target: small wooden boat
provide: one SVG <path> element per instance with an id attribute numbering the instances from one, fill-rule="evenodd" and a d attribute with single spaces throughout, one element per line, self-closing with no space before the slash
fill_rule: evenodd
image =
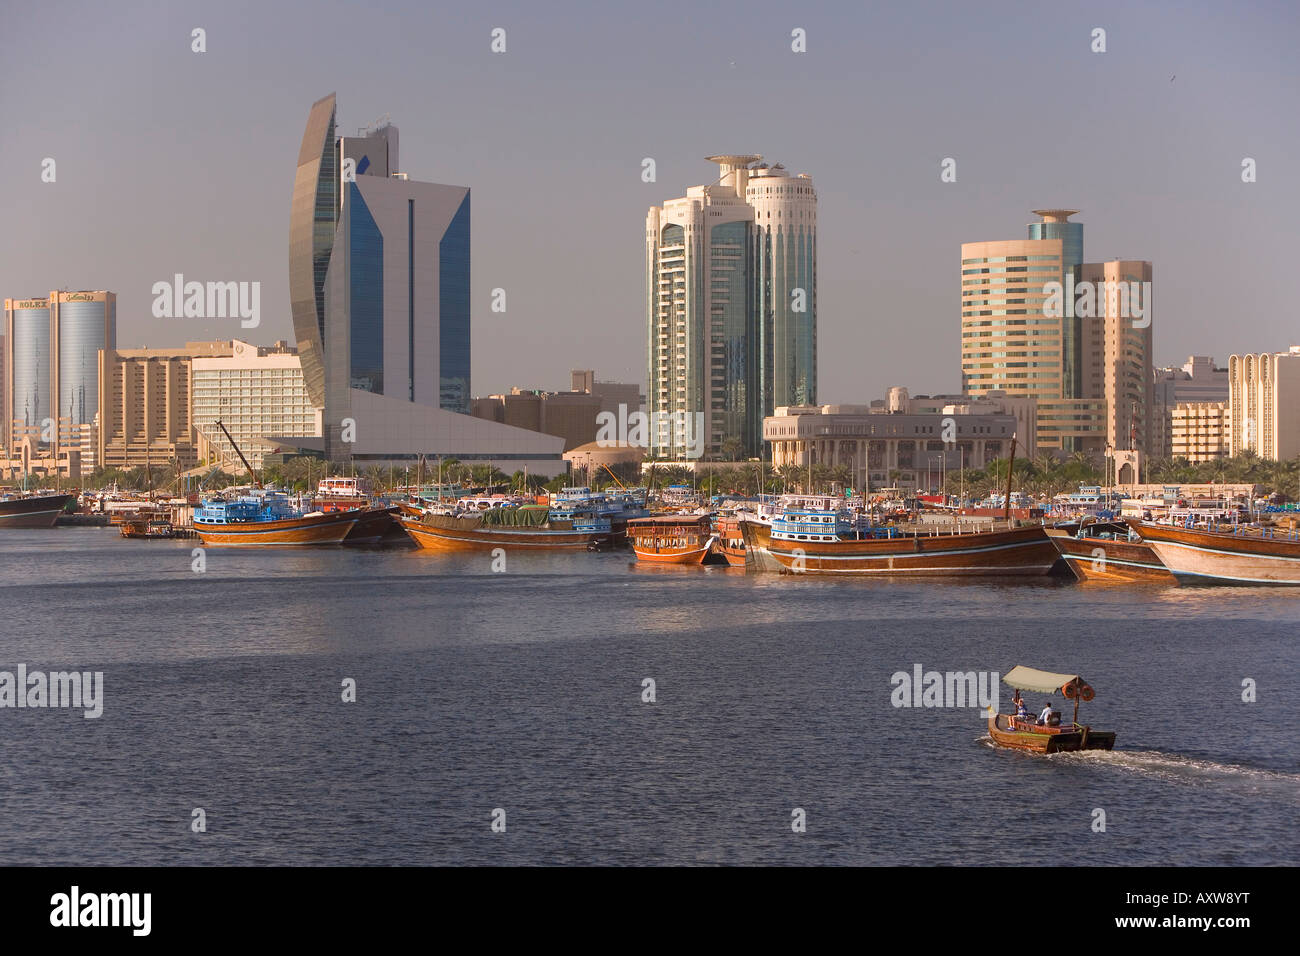
<path id="1" fill-rule="evenodd" d="M 1128 525 L 1123 522 L 1096 522 L 1082 525 L 1074 532 L 1066 528 L 1046 528 L 1045 532 L 1074 575 L 1082 582 L 1127 583 L 1144 582 L 1173 584 L 1177 581 L 1149 544 L 1129 535 Z"/>
<path id="2" fill-rule="evenodd" d="M 1075 703 L 1072 721 L 1046 725 L 1036 723 L 1033 717 L 1026 718 L 1005 714 L 989 715 L 988 720 L 988 734 L 998 746 L 1045 754 L 1086 750 L 1113 750 L 1116 736 L 1114 732 L 1093 730 L 1090 726 L 1078 724 L 1079 702 L 1092 700 L 1095 695 L 1094 689 L 1078 675 L 1048 672 L 1018 665 L 1003 677 L 1002 681 L 1018 691 L 1022 689 L 1050 695 L 1058 693 Z"/>
<path id="3" fill-rule="evenodd" d="M 1208 584 L 1285 585 L 1300 586 L 1300 532 L 1242 527 L 1224 531 L 1192 528 L 1133 520 L 1130 524 L 1180 582 Z"/>
<path id="4" fill-rule="evenodd" d="M 668 514 L 629 520 L 627 525 L 629 540 L 638 561 L 669 564 L 702 564 L 718 538 L 712 529 L 712 515 Z"/>

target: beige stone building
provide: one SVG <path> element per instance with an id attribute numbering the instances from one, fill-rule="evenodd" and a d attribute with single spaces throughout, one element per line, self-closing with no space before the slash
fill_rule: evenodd
<path id="1" fill-rule="evenodd" d="M 470 412 L 476 417 L 532 431 L 565 438 L 564 451 L 570 451 L 595 440 L 597 435 L 597 417 L 602 409 L 602 398 L 586 391 L 560 392 L 547 392 L 514 387 L 509 394 L 500 394 L 474 399 Z"/>
<path id="2" fill-rule="evenodd" d="M 1228 366 L 1230 435 L 1229 454 L 1235 457 L 1248 448 L 1265 459 L 1288 460 L 1300 456 L 1300 346 L 1292 346 L 1288 352 L 1231 355 Z"/>
<path id="3" fill-rule="evenodd" d="M 1229 439 L 1228 402 L 1181 402 L 1169 410 L 1170 457 L 1181 457 L 1194 464 L 1208 462 L 1227 456 Z"/>
<path id="4" fill-rule="evenodd" d="M 100 426 L 98 437 L 98 459 L 105 468 L 127 469 L 165 466 L 173 462 L 183 470 L 193 468 L 198 462 L 197 439 L 191 422 L 192 378 L 191 362 L 195 357 L 231 355 L 231 342 L 190 342 L 182 348 L 111 349 L 99 351 Z"/>
<path id="5" fill-rule="evenodd" d="M 1153 402 L 1149 432 L 1150 454 L 1156 457 L 1169 458 L 1173 456 L 1172 439 L 1173 412 L 1179 405 L 1191 403 L 1225 403 L 1225 408 L 1229 397 L 1227 369 L 1218 367 L 1211 356 L 1189 356 L 1187 362 L 1179 367 L 1163 367 L 1154 369 Z"/>

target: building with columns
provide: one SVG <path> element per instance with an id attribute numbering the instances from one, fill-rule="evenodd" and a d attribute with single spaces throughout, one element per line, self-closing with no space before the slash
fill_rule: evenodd
<path id="1" fill-rule="evenodd" d="M 938 488 L 940 471 L 985 467 L 990 461 L 1008 455 L 1018 425 L 1014 415 L 994 412 L 971 413 L 953 405 L 934 413 L 885 412 L 865 405 L 827 405 L 823 406 L 782 406 L 764 420 L 764 440 L 770 445 L 773 467 L 819 465 L 850 468 L 854 488 L 869 489 L 891 486 L 910 489 Z"/>

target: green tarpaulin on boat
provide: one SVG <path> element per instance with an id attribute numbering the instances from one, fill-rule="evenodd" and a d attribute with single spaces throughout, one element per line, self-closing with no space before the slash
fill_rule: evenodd
<path id="1" fill-rule="evenodd" d="M 493 508 L 481 512 L 482 526 L 507 527 L 538 527 L 546 524 L 550 511 L 549 506 L 539 505 L 525 505 L 517 507 Z"/>

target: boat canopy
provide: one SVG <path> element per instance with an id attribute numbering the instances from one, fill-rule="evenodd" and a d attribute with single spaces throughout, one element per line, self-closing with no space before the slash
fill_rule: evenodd
<path id="1" fill-rule="evenodd" d="M 1039 670 L 1021 665 L 1017 665 L 1001 679 L 1004 683 L 1014 688 L 1043 693 L 1053 693 L 1058 691 L 1065 685 L 1076 680 L 1082 680 L 1079 675 L 1056 673 Z"/>

